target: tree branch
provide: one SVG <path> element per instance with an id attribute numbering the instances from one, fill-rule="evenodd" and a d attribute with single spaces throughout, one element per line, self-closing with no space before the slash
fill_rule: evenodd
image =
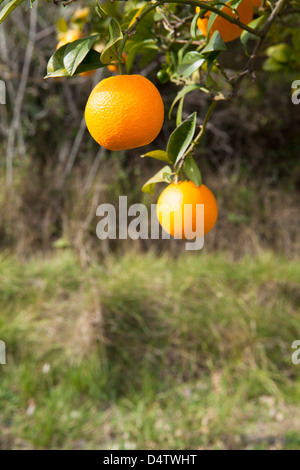
<path id="1" fill-rule="evenodd" d="M 170 3 L 191 5 L 195 7 L 200 7 L 201 9 L 215 13 L 222 17 L 231 23 L 236 25 L 254 35 L 258 37 L 262 37 L 262 33 L 248 26 L 243 23 L 237 18 L 233 17 L 214 7 L 208 4 L 203 1 L 195 0 L 161 0 L 157 2 L 150 5 L 144 9 L 134 22 L 125 32 L 127 35 L 135 31 L 136 27 L 143 18 L 145 16 L 153 9 L 159 6 Z"/>
<path id="2" fill-rule="evenodd" d="M 278 0 L 272 12 L 264 25 L 260 30 L 261 36 L 256 45 L 246 65 L 243 70 L 234 80 L 232 84 L 232 90 L 230 94 L 230 98 L 235 97 L 238 91 L 238 89 L 245 76 L 254 71 L 254 66 L 257 60 L 259 52 L 264 42 L 271 27 L 275 20 L 284 8 L 288 0 Z"/>
<path id="3" fill-rule="evenodd" d="M 6 156 L 6 181 L 8 186 L 12 186 L 13 180 L 13 160 L 15 136 L 19 124 L 22 106 L 28 78 L 31 61 L 34 50 L 35 39 L 37 23 L 37 6 L 34 4 L 31 10 L 30 15 L 29 37 L 27 47 L 25 53 L 24 60 L 19 87 L 16 96 L 12 120 L 11 126 L 8 134 Z"/>

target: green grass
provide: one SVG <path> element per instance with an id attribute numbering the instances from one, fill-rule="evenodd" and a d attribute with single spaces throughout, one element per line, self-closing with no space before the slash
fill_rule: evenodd
<path id="1" fill-rule="evenodd" d="M 291 363 L 291 343 L 300 337 L 299 309 L 300 305 L 300 263 L 269 253 L 236 261 L 225 255 L 200 253 L 183 255 L 176 260 L 166 256 L 128 254 L 123 257 L 111 256 L 83 268 L 73 253 L 66 249 L 47 259 L 37 258 L 22 262 L 8 255 L 0 257 L 0 339 L 5 341 L 8 353 L 6 365 L 0 366 L 1 381 L 0 390 L 0 449 L 14 448 L 155 449 L 195 449 L 199 448 L 230 449 L 300 448 L 300 413 L 297 407 L 300 394 L 300 367 Z"/>

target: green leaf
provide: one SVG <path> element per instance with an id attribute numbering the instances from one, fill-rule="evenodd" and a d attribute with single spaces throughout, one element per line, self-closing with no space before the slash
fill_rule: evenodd
<path id="1" fill-rule="evenodd" d="M 0 14 L 0 24 L 7 18 L 10 13 L 22 3 L 23 3 L 24 0 L 11 0 L 1 9 Z"/>
<path id="2" fill-rule="evenodd" d="M 158 160 L 165 161 L 169 163 L 171 163 L 171 162 L 166 151 L 162 150 L 153 150 L 155 151 L 151 151 L 143 155 L 141 155 L 141 158 L 148 157 L 150 157 Z"/>
<path id="3" fill-rule="evenodd" d="M 57 69 L 51 72 L 48 72 L 44 79 L 51 78 L 68 77 L 69 77 L 69 75 L 65 68 L 59 68 L 61 69 Z"/>
<path id="4" fill-rule="evenodd" d="M 107 14 L 101 6 L 100 7 L 99 0 L 95 6 L 95 10 L 100 19 L 102 20 L 106 19 L 108 15 Z"/>
<path id="5" fill-rule="evenodd" d="M 63 249 L 70 248 L 71 246 L 71 242 L 66 238 L 64 238 L 62 237 L 53 242 L 52 245 L 55 248 L 59 249 Z"/>
<path id="6" fill-rule="evenodd" d="M 146 67 L 149 63 L 153 61 L 157 54 L 158 48 L 157 46 L 153 47 L 149 47 L 145 48 L 141 54 L 140 53 L 141 57 L 139 63 L 139 68 L 142 69 Z"/>
<path id="7" fill-rule="evenodd" d="M 238 8 L 238 7 L 241 3 L 244 0 L 231 0 L 229 7 L 230 8 L 233 10 Z"/>
<path id="8" fill-rule="evenodd" d="M 141 56 L 141 61 L 145 61 L 144 56 L 146 56 L 146 59 L 149 60 L 149 53 L 151 53 L 151 57 L 157 53 L 158 49 L 156 42 L 152 39 L 149 39 L 138 42 L 134 42 L 130 41 L 126 43 L 126 52 L 128 52 L 128 56 L 126 60 L 126 69 L 128 73 L 129 73 L 134 62 L 136 56 L 139 55 Z"/>
<path id="9" fill-rule="evenodd" d="M 281 43 L 274 46 L 269 47 L 266 51 L 266 54 L 273 59 L 278 62 L 285 64 L 290 62 L 293 56 L 293 49 L 289 45 L 285 43 Z"/>
<path id="10" fill-rule="evenodd" d="M 201 13 L 201 9 L 194 17 L 191 24 L 190 30 L 190 34 L 193 39 L 196 39 L 198 37 L 199 33 L 197 35 L 198 29 L 197 22 L 202 12 Z"/>
<path id="11" fill-rule="evenodd" d="M 185 152 L 192 141 L 195 131 L 197 114 L 194 112 L 173 131 L 168 141 L 167 148 L 167 152 L 170 159 L 173 163 L 177 164 Z"/>
<path id="12" fill-rule="evenodd" d="M 201 52 L 203 55 L 218 51 L 226 50 L 227 48 L 223 41 L 221 36 L 218 31 L 215 31 L 207 44 Z"/>
<path id="13" fill-rule="evenodd" d="M 185 160 L 184 165 L 184 171 L 189 180 L 191 180 L 197 187 L 201 186 L 202 182 L 201 172 L 200 171 L 193 157 L 189 157 Z"/>
<path id="14" fill-rule="evenodd" d="M 102 52 L 101 57 L 101 62 L 104 64 L 108 64 L 114 60 L 118 59 L 118 46 L 122 39 L 123 35 L 121 28 L 118 22 L 115 18 L 111 18 L 108 29 L 109 29 L 109 41 L 108 43 Z"/>
<path id="15" fill-rule="evenodd" d="M 218 17 L 217 13 L 212 12 L 209 17 L 207 25 L 207 35 L 208 39 L 210 35 L 210 31 L 213 24 L 217 18 Z M 215 5 L 215 7 L 220 9 L 221 7 L 222 6 Z"/>
<path id="16" fill-rule="evenodd" d="M 88 37 L 78 39 L 68 44 L 65 50 L 64 54 L 63 63 L 65 68 L 70 76 L 71 76 L 75 73 L 77 69 L 93 46 L 95 42 L 99 37 L 99 34 L 95 34 Z"/>
<path id="17" fill-rule="evenodd" d="M 67 32 L 68 28 L 68 24 L 66 20 L 65 19 L 61 17 L 56 23 L 56 27 L 58 31 L 58 32 L 62 33 Z"/>
<path id="18" fill-rule="evenodd" d="M 187 78 L 205 62 L 205 57 L 200 53 L 195 51 L 191 51 L 186 54 L 185 54 L 181 63 L 179 67 L 179 73 L 183 78 Z"/>
<path id="19" fill-rule="evenodd" d="M 171 119 L 171 115 L 174 107 L 179 100 L 188 93 L 190 92 L 202 88 L 198 85 L 192 84 L 190 85 L 188 85 L 183 88 L 182 88 L 173 101 L 173 102 L 170 108 L 169 115 L 169 119 Z"/>
<path id="20" fill-rule="evenodd" d="M 66 51 L 67 44 L 59 48 L 51 57 L 48 62 L 47 67 L 47 74 L 45 78 L 48 78 L 48 76 L 54 76 L 55 72 L 64 69 L 65 71 L 63 60 L 65 49 Z M 65 75 L 68 75 L 67 71 Z M 64 76 L 62 75 L 57 75 L 60 76 Z"/>
<path id="21" fill-rule="evenodd" d="M 143 185 L 142 190 L 143 192 L 151 194 L 154 194 L 155 185 L 158 183 L 162 182 L 171 183 L 172 170 L 168 165 L 164 167 Z"/>
<path id="22" fill-rule="evenodd" d="M 64 54 L 68 45 L 68 43 L 57 50 L 50 59 L 47 66 L 47 74 L 45 78 L 52 78 L 70 76 L 68 72 L 64 66 Z M 92 70 L 106 66 L 100 62 L 100 53 L 92 49 L 91 49 L 86 56 L 82 62 L 75 71 L 74 75 Z"/>
<path id="23" fill-rule="evenodd" d="M 148 13 L 138 25 L 134 34 L 126 43 L 126 51 L 128 55 L 126 62 L 126 67 L 127 73 L 129 73 L 136 57 L 138 54 L 141 58 L 139 66 L 140 68 L 142 62 L 147 62 L 151 61 L 156 54 L 157 49 L 158 51 L 157 41 L 153 39 L 153 27 L 155 11 L 153 10 Z M 140 10 L 136 10 L 137 13 Z"/>
<path id="24" fill-rule="evenodd" d="M 91 49 L 80 65 L 78 67 L 74 75 L 80 74 L 89 71 L 94 70 L 100 68 L 106 67 L 106 65 L 101 63 L 100 58 L 100 53 L 92 49 Z"/>
<path id="25" fill-rule="evenodd" d="M 244 29 L 240 37 L 241 42 L 244 46 L 246 51 L 247 53 L 247 51 L 246 47 L 248 42 L 250 39 L 255 40 L 253 39 L 258 39 L 258 37 L 252 34 L 245 30 Z M 250 22 L 248 26 L 252 28 L 252 29 L 256 29 L 266 18 L 266 17 L 267 16 L 263 15 L 259 17 Z"/>
<path id="26" fill-rule="evenodd" d="M 177 110 L 176 121 L 176 126 L 178 127 L 182 122 L 182 116 L 184 100 L 185 96 L 182 96 L 182 97 L 179 102 L 179 105 Z"/>
<path id="27" fill-rule="evenodd" d="M 263 70 L 267 72 L 277 72 L 286 69 L 286 65 L 282 63 L 277 61 L 274 59 L 270 57 L 264 63 L 262 67 Z"/>

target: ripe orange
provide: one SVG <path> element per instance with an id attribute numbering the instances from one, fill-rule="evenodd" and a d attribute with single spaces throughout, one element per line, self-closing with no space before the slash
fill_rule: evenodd
<path id="1" fill-rule="evenodd" d="M 68 30 L 63 36 L 56 46 L 56 50 L 65 45 L 83 37 L 85 37 L 83 33 L 77 30 Z M 85 72 L 78 74 L 81 76 L 90 76 L 94 74 L 96 70 L 92 70 L 90 71 Z"/>
<path id="2" fill-rule="evenodd" d="M 206 235 L 214 226 L 217 220 L 218 212 L 217 202 L 212 192 L 203 184 L 199 188 L 192 181 L 183 181 L 185 182 L 171 183 L 161 194 L 157 203 L 157 214 L 159 222 L 166 231 L 173 236 L 180 238 L 193 238 L 202 236 L 202 234 Z M 196 204 L 204 204 L 204 227 L 202 227 L 202 220 L 197 219 Z M 191 211 L 188 211 L 187 203 L 191 205 Z M 192 229 L 194 233 L 193 236 L 189 233 Z"/>
<path id="3" fill-rule="evenodd" d="M 210 30 L 210 37 L 215 31 L 219 31 L 220 34 L 224 42 L 228 42 L 233 40 L 239 37 L 243 30 L 239 27 L 231 23 L 224 18 L 218 16 L 215 20 Z M 233 17 L 237 18 L 246 25 L 252 21 L 253 15 L 253 10 L 251 0 L 243 0 L 239 5 L 237 9 L 238 15 L 233 12 L 227 5 L 231 5 L 229 1 L 222 9 L 223 12 Z M 207 36 L 207 31 L 208 19 L 212 12 L 207 12 L 202 20 L 200 17 L 197 22 L 197 26 L 204 35 Z M 201 9 L 196 6 L 196 13 Z"/>
<path id="4" fill-rule="evenodd" d="M 262 5 L 263 1 L 264 0 L 250 0 L 253 6 L 258 8 Z"/>
<path id="5" fill-rule="evenodd" d="M 119 150 L 130 149 L 146 145 L 153 141 L 157 136 L 161 129 L 164 117 L 164 108 L 162 99 L 158 90 L 148 79 L 140 75 L 119 75 L 107 78 L 98 83 L 91 93 L 87 102 L 85 112 L 85 117 L 88 130 L 94 139 L 102 146 L 110 150 Z"/>

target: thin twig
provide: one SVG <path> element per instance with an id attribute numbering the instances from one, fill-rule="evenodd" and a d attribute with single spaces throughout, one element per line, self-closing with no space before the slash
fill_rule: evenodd
<path id="1" fill-rule="evenodd" d="M 5 28 L 6 24 L 2 24 L 0 30 L 0 54 L 4 61 L 8 66 L 11 70 L 12 63 L 8 51 L 6 40 Z M 26 150 L 23 133 L 22 126 L 20 120 L 17 124 L 18 151 L 20 155 L 26 155 Z M 8 96 L 10 103 L 14 102 L 16 94 L 14 85 L 11 79 L 6 82 Z M 7 109 L 5 107 L 5 115 L 6 120 L 5 135 L 7 136 L 9 132 L 10 127 L 8 126 Z M 10 72 L 10 77 L 13 78 L 14 74 Z M 26 34 L 27 37 L 27 31 Z"/>
<path id="2" fill-rule="evenodd" d="M 87 193 L 89 191 L 96 176 L 101 162 L 105 153 L 105 149 L 101 146 L 95 158 L 91 168 L 85 184 L 83 190 L 84 193 Z"/>
<path id="3" fill-rule="evenodd" d="M 79 151 L 86 129 L 86 127 L 85 116 L 83 116 L 76 136 L 73 143 L 67 163 L 61 178 L 59 182 L 58 183 L 58 187 L 60 190 L 63 186 L 65 180 L 70 174 L 72 170 Z M 96 80 L 100 79 L 98 75 L 96 75 L 93 80 L 93 87 L 95 84 L 95 80 Z M 103 71 L 101 69 L 101 77 Z"/>
<path id="4" fill-rule="evenodd" d="M 30 15 L 29 36 L 24 58 L 24 62 L 22 70 L 20 82 L 15 102 L 11 126 L 8 135 L 6 157 L 6 181 L 8 186 L 12 186 L 13 180 L 13 164 L 14 144 L 16 132 L 20 119 L 21 111 L 28 78 L 31 61 L 34 49 L 37 21 L 37 7 L 35 3 L 31 10 Z"/>

